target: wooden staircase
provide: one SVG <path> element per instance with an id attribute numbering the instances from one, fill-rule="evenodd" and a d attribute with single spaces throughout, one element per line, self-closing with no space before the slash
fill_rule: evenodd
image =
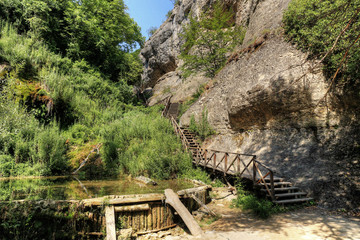
<path id="1" fill-rule="evenodd" d="M 281 204 L 285 204 L 300 203 L 307 202 L 313 200 L 312 198 L 307 197 L 307 193 L 302 191 L 297 187 L 292 186 L 292 182 L 287 182 L 284 178 L 276 177 L 274 177 L 274 195 L 275 199 L 273 201 L 274 203 Z M 259 183 L 262 192 L 265 192 L 268 198 L 272 198 L 271 197 L 267 192 L 264 183 Z M 267 176 L 265 179 L 267 185 L 270 186 L 270 180 Z"/>
<path id="2" fill-rule="evenodd" d="M 177 103 L 170 103 L 171 97 L 169 97 L 166 102 L 162 115 L 169 118 L 174 128 L 175 133 L 179 136 L 185 149 L 191 151 L 194 164 L 215 171 L 219 171 L 226 175 L 231 175 L 252 180 L 255 186 L 259 187 L 261 191 L 265 193 L 267 197 L 277 204 L 294 204 L 307 202 L 314 199 L 307 197 L 307 193 L 302 191 L 297 187 L 293 186 L 292 183 L 287 181 L 283 178 L 275 176 L 272 170 L 257 159 L 255 155 L 235 153 L 226 152 L 215 150 L 201 148 L 195 135 L 188 129 L 179 126 L 176 120 L 175 120 L 178 114 L 179 104 Z"/>

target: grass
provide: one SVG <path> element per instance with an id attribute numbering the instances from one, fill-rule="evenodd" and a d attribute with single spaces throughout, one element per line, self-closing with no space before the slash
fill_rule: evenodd
<path id="1" fill-rule="evenodd" d="M 283 206 L 275 204 L 268 200 L 260 198 L 249 192 L 245 190 L 241 183 L 237 183 L 236 187 L 237 189 L 237 198 L 233 200 L 231 207 L 235 207 L 240 208 L 244 210 L 249 210 L 253 215 L 262 219 L 269 219 L 272 215 L 292 211 L 306 207 L 311 206 L 315 204 L 315 202 L 303 203 L 303 204 L 288 206 Z"/>
<path id="2" fill-rule="evenodd" d="M 142 111 L 132 111 L 125 114 L 123 118 L 113 122 L 103 130 L 103 135 L 104 141 L 102 157 L 106 167 L 109 171 L 113 170 L 134 175 L 139 174 L 159 179 L 163 179 L 176 178 L 178 174 L 186 173 L 192 167 L 191 158 L 188 153 L 183 151 L 181 142 L 174 133 L 170 122 L 166 119 L 161 117 L 157 108 L 152 109 L 145 109 Z"/>
<path id="3" fill-rule="evenodd" d="M 272 215 L 276 213 L 284 212 L 285 210 L 284 208 L 277 205 L 274 205 L 271 201 L 263 199 L 260 199 L 253 194 L 249 192 L 244 190 L 244 188 L 241 183 L 236 184 L 237 192 L 237 198 L 233 200 L 232 205 L 232 207 L 235 207 L 240 208 L 244 210 L 248 210 L 255 216 L 263 219 L 267 219 L 268 218 Z"/>
<path id="4" fill-rule="evenodd" d="M 202 112 L 201 118 L 200 118 L 198 122 L 195 119 L 194 115 L 191 116 L 190 121 L 189 129 L 193 132 L 199 137 L 201 141 L 203 141 L 208 137 L 214 134 L 215 134 L 215 132 L 210 125 L 208 121 L 208 113 L 206 108 L 204 108 Z"/>

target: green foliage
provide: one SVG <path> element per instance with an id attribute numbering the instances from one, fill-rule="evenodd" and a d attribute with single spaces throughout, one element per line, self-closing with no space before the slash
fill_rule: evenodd
<path id="1" fill-rule="evenodd" d="M 156 32 L 158 28 L 153 26 L 151 27 L 147 30 L 147 32 L 149 37 L 150 37 Z"/>
<path id="2" fill-rule="evenodd" d="M 139 109 L 133 106 L 137 104 L 132 88 L 129 84 L 139 84 L 142 70 L 139 51 L 128 53 L 137 31 L 125 13 L 121 25 L 118 19 L 110 23 L 108 17 L 121 15 L 124 9 L 121 1 L 98 1 L 92 0 L 80 5 L 78 1 L 26 0 L 10 1 L 0 0 L 0 11 L 12 24 L 0 20 L 0 50 L 1 68 L 4 62 L 8 70 L 1 73 L 0 98 L 0 176 L 46 175 L 66 174 L 90 153 L 94 145 L 102 143 L 101 156 L 97 155 L 96 162 L 98 170 L 105 166 L 105 173 L 125 172 L 132 174 L 142 174 L 160 178 L 171 178 L 191 167 L 191 157 L 182 151 L 182 145 L 176 137 L 168 120 L 161 118 L 158 110 Z M 65 35 L 65 45 L 61 47 L 49 40 L 47 33 L 57 39 L 63 36 L 56 36 L 57 26 L 54 26 L 54 33 L 48 32 L 49 28 L 40 28 L 49 25 L 48 13 L 56 10 L 57 6 L 64 10 L 61 16 L 55 16 L 61 29 L 66 29 L 60 33 Z M 93 63 L 92 54 L 97 54 L 95 58 L 110 57 L 105 61 L 112 60 L 107 66 L 115 71 L 115 75 L 101 67 L 103 63 Z M 116 44 L 116 49 L 111 47 L 120 37 L 125 45 Z M 126 24 L 127 30 L 117 35 L 114 31 L 120 31 Z M 67 36 L 74 30 L 78 31 L 78 35 Z M 109 29 L 102 29 L 104 22 Z M 117 6 L 119 13 L 114 12 Z M 93 14 L 96 10 L 100 14 Z"/>
<path id="3" fill-rule="evenodd" d="M 209 185 L 212 183 L 211 179 L 209 175 L 207 172 L 202 170 L 203 169 L 197 168 L 191 168 L 186 171 L 183 172 L 181 176 L 182 178 L 186 178 L 194 180 L 197 180 Z"/>
<path id="4" fill-rule="evenodd" d="M 37 160 L 41 163 L 45 164 L 49 169 L 52 174 L 58 174 L 62 173 L 67 170 L 67 160 L 65 155 L 66 151 L 65 139 L 62 137 L 56 124 L 51 126 L 47 127 L 41 132 L 37 134 L 35 138 L 35 142 L 37 150 L 38 155 Z"/>
<path id="5" fill-rule="evenodd" d="M 323 57 L 333 46 L 339 35 L 340 37 L 338 42 L 332 52 L 324 59 L 325 71 L 328 77 L 332 77 L 336 70 L 340 67 L 340 72 L 337 78 L 337 82 L 345 84 L 350 88 L 359 84 L 360 74 L 360 67 L 359 63 L 360 55 L 360 51 L 358 35 L 360 31 L 359 12 L 360 0 L 351 1 L 343 0 L 293 0 L 290 4 L 288 9 L 284 15 L 285 31 L 290 40 L 294 42 L 302 49 L 310 52 L 312 57 L 319 58 Z M 341 67 L 340 64 L 347 51 L 349 51 L 346 59 Z M 345 28 L 344 34 L 340 35 Z"/>
<path id="6" fill-rule="evenodd" d="M 77 207 L 73 209 L 68 203 L 56 205 L 48 206 L 49 203 L 36 204 L 32 202 L 27 202 L 19 204 L 2 202 L 0 206 L 0 239 L 12 239 L 17 240 L 24 239 L 22 240 L 33 239 L 73 239 L 77 234 L 75 227 L 76 219 L 85 219 L 83 213 Z M 76 214 L 77 218 L 72 218 Z"/>
<path id="7" fill-rule="evenodd" d="M 66 127 L 72 124 L 76 121 L 83 121 L 89 125 L 93 125 L 95 120 L 100 114 L 101 109 L 120 107 L 124 103 L 132 103 L 134 99 L 132 89 L 124 80 L 114 83 L 105 78 L 102 78 L 101 73 L 93 69 L 90 65 L 83 61 L 79 62 L 72 62 L 69 58 L 64 58 L 49 51 L 47 47 L 40 42 L 34 43 L 34 39 L 18 35 L 12 26 L 3 23 L 1 27 L 0 52 L 0 56 L 13 66 L 17 66 L 23 62 L 29 62 L 35 74 L 31 75 L 31 79 L 41 82 L 39 91 L 46 92 L 48 99 L 40 104 L 45 110 L 41 113 L 48 112 L 60 122 L 61 127 Z M 19 68 L 12 74 L 8 77 L 8 89 L 9 95 L 13 95 L 12 91 L 16 91 L 17 98 L 25 99 L 32 94 L 28 87 L 19 88 L 19 86 L 30 86 L 31 82 L 19 78 Z M 32 99 L 23 102 L 32 108 L 33 103 Z M 136 73 L 130 72 L 123 78 L 128 78 L 131 74 L 136 75 Z M 139 73 L 139 63 L 135 72 Z M 139 62 L 132 57 L 134 62 Z M 36 105 L 37 109 L 41 107 Z"/>
<path id="8" fill-rule="evenodd" d="M 197 101 L 204 91 L 205 90 L 205 86 L 206 85 L 202 84 L 197 88 L 197 91 L 192 95 L 190 99 L 180 105 L 179 116 L 180 118 L 191 106 L 191 105 Z"/>
<path id="9" fill-rule="evenodd" d="M 172 10 L 169 10 L 166 15 L 166 18 L 168 18 L 172 16 Z"/>
<path id="10" fill-rule="evenodd" d="M 189 128 L 191 131 L 197 134 L 197 136 L 199 136 L 202 141 L 206 139 L 207 137 L 212 135 L 215 133 L 213 129 L 211 127 L 208 122 L 208 112 L 206 108 L 204 108 L 202 112 L 201 118 L 200 118 L 198 124 L 196 121 L 194 115 L 191 116 Z"/>
<path id="11" fill-rule="evenodd" d="M 185 172 L 192 167 L 190 156 L 182 151 L 182 145 L 173 132 L 172 126 L 167 119 L 161 117 L 157 108 L 153 109 L 140 111 L 133 111 L 126 113 L 122 119 L 115 121 L 104 129 L 104 144 L 102 153 L 106 168 L 109 171 L 128 173 L 135 175 L 141 174 L 156 178 L 167 179 L 175 177 L 177 173 Z"/>
<path id="12" fill-rule="evenodd" d="M 127 60 L 130 51 L 138 44 L 142 45 L 144 39 L 141 35 L 140 28 L 129 15 L 126 11 L 126 7 L 123 0 L 93 0 L 81 1 L 63 0 L 59 1 L 49 0 L 0 0 L 0 20 L 8 21 L 13 24 L 21 34 L 26 34 L 36 40 L 45 42 L 51 51 L 68 57 L 74 61 L 80 61 L 83 59 L 100 70 L 114 81 L 117 81 L 120 73 L 131 70 L 132 66 Z"/>
<path id="13" fill-rule="evenodd" d="M 264 219 L 268 218 L 274 213 L 276 213 L 280 211 L 280 207 L 275 207 L 272 202 L 267 200 L 261 199 L 259 199 L 255 196 L 245 191 L 242 185 L 240 183 L 236 185 L 237 189 L 237 198 L 233 200 L 233 206 L 236 207 L 241 208 L 244 210 L 251 210 L 251 211 L 254 215 Z"/>
<path id="14" fill-rule="evenodd" d="M 245 31 L 240 27 L 235 27 L 233 21 L 234 14 L 233 10 L 226 10 L 221 1 L 217 1 L 213 6 L 213 8 L 202 14 L 197 21 L 190 13 L 190 23 L 184 27 L 184 31 L 182 37 L 185 41 L 182 47 L 180 58 L 185 61 L 182 68 L 184 77 L 187 77 L 199 71 L 204 71 L 206 76 L 212 77 L 226 64 L 226 54 L 234 49 L 235 46 L 241 44 L 245 35 Z"/>
<path id="15" fill-rule="evenodd" d="M 0 154 L 5 154 L 12 157 L 15 162 L 14 170 L 3 175 L 27 175 L 31 173 L 25 170 L 24 166 L 37 169 L 33 171 L 34 175 L 60 174 L 66 172 L 69 167 L 66 156 L 67 148 L 64 142 L 69 138 L 72 144 L 81 144 L 98 137 L 101 125 L 121 117 L 127 103 L 132 103 L 134 98 L 131 87 L 123 80 L 116 83 L 102 77 L 101 73 L 95 70 L 84 61 L 78 62 L 73 62 L 69 59 L 53 53 L 42 43 L 32 38 L 19 35 L 11 25 L 1 22 L 0 55 L 1 59 L 12 66 L 17 66 L 12 71 L 5 73 L 0 95 L 0 111 L 1 115 L 0 122 Z M 81 127 L 70 128 L 76 121 Z M 63 130 L 70 129 L 70 133 L 59 131 L 58 126 Z M 24 61 L 28 67 L 22 68 Z M 38 171 L 40 165 L 43 171 Z M 40 123 L 49 125 L 44 127 Z M 28 74 L 30 68 L 32 74 Z M 54 121 L 58 123 L 49 124 Z"/>

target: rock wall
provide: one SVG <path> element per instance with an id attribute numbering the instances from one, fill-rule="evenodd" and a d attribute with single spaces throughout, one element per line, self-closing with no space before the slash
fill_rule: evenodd
<path id="1" fill-rule="evenodd" d="M 308 190 L 322 206 L 360 208 L 360 167 L 359 163 L 360 149 L 359 109 L 349 104 L 359 99 L 344 100 L 332 95 L 325 96 L 328 86 L 327 82 L 321 71 L 321 64 L 309 60 L 306 53 L 297 50 L 295 46 L 286 41 L 281 26 L 282 14 L 291 0 L 239 0 L 227 1 L 236 11 L 236 22 L 246 27 L 247 31 L 244 42 L 231 57 L 228 63 L 213 80 L 209 80 L 199 75 L 186 80 L 182 79 L 176 67 L 182 64 L 177 59 L 179 52 L 181 41 L 178 37 L 182 24 L 186 23 L 186 13 L 189 9 L 193 12 L 199 12 L 212 1 L 182 1 L 175 8 L 172 15 L 146 44 L 142 54 L 145 67 L 144 78 L 150 86 L 154 86 L 154 95 L 149 103 L 155 104 L 168 95 L 174 95 L 172 102 L 182 102 L 194 93 L 198 85 L 207 83 L 207 90 L 180 119 L 181 125 L 188 125 L 192 114 L 198 119 L 205 106 L 208 111 L 208 120 L 218 134 L 205 142 L 204 146 L 210 148 L 258 155 L 258 159 L 274 169 L 279 176 L 285 177 L 299 186 Z M 171 36 L 159 44 L 161 36 L 165 36 L 167 29 L 173 29 Z M 167 68 L 167 59 L 173 59 L 173 68 Z"/>

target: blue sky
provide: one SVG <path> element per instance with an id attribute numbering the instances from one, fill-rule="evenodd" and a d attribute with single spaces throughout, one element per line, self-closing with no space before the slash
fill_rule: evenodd
<path id="1" fill-rule="evenodd" d="M 169 0 L 123 0 L 128 7 L 128 12 L 132 18 L 136 21 L 141 28 L 143 36 L 148 38 L 148 34 L 147 32 L 150 27 L 159 27 L 166 19 L 166 15 L 169 10 L 173 9 L 173 3 Z"/>

